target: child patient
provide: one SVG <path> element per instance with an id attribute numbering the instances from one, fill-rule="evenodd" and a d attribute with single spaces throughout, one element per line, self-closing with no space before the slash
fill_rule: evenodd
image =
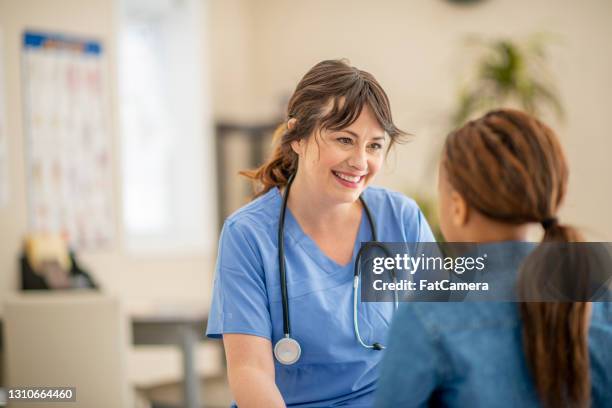
<path id="1" fill-rule="evenodd" d="M 423 303 L 405 303 L 397 313 L 390 333 L 379 383 L 376 407 L 446 406 L 462 407 L 612 407 L 612 308 L 609 303 L 569 302 L 505 302 Z M 544 228 L 544 242 L 570 242 L 582 240 L 580 232 L 558 221 L 557 214 L 566 192 L 568 175 L 566 160 L 555 133 L 540 121 L 520 111 L 505 109 L 491 112 L 453 132 L 447 137 L 443 150 L 439 175 L 439 213 L 442 232 L 448 242 L 514 242 L 527 241 L 528 226 L 538 223 Z M 508 245 L 499 268 L 517 276 L 517 288 L 526 287 L 525 276 L 549 273 L 542 265 L 527 261 L 525 247 Z M 562 267 L 576 273 L 589 273 L 588 268 L 570 257 Z"/>

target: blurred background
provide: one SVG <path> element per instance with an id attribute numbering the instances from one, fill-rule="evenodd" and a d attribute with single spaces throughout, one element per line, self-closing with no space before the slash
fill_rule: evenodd
<path id="1" fill-rule="evenodd" d="M 251 186 L 236 173 L 260 164 L 270 149 L 272 131 L 283 119 L 285 105 L 298 81 L 311 66 L 324 59 L 347 58 L 354 65 L 375 75 L 390 97 L 395 124 L 413 135 L 409 143 L 394 147 L 376 183 L 415 197 L 435 228 L 437 154 L 448 131 L 469 118 L 495 106 L 513 106 L 536 113 L 558 132 L 570 163 L 570 186 L 560 220 L 583 228 L 591 240 L 612 241 L 611 135 L 612 91 L 612 3 L 607 0 L 574 1 L 566 0 L 411 0 L 407 1 L 315 0 L 0 0 L 0 286 L 3 375 L 0 379 L 3 386 L 25 385 L 38 364 L 59 364 L 44 358 L 26 360 L 44 332 L 40 325 L 23 328 L 42 316 L 35 307 L 53 311 L 58 298 L 69 298 L 76 309 L 90 307 L 120 333 L 122 325 L 113 325 L 113 308 L 95 299 L 74 297 L 68 288 L 94 289 L 121 305 L 120 321 L 127 322 L 125 351 L 114 369 L 124 373 L 116 390 L 126 383 L 139 389 L 138 401 L 158 400 L 157 406 L 225 406 L 231 397 L 223 381 L 223 355 L 218 343 L 202 341 L 210 298 L 218 235 L 224 218 L 249 200 Z M 57 344 L 81 340 L 93 365 L 101 362 L 86 322 L 63 321 L 66 338 L 58 337 Z M 36 289 L 36 298 L 22 297 L 24 289 Z M 158 333 L 176 333 L 175 337 L 159 339 Z M 38 386 L 54 385 L 37 376 Z"/>

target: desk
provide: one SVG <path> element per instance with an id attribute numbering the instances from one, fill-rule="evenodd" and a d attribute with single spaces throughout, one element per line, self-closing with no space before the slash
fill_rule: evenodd
<path id="1" fill-rule="evenodd" d="M 195 366 L 195 354 L 198 343 L 205 339 L 204 333 L 207 320 L 207 311 L 200 306 L 183 304 L 156 308 L 140 305 L 127 305 L 126 309 L 132 323 L 132 344 L 137 345 L 178 345 L 182 351 L 184 388 L 184 407 L 189 408 L 201 408 L 199 397 L 200 396 L 199 381 Z M 2 311 L 0 307 L 0 350 L 2 350 L 3 335 L 2 330 Z"/>
<path id="2" fill-rule="evenodd" d="M 178 345 L 182 350 L 184 388 L 183 390 L 185 408 L 200 408 L 199 395 L 200 397 L 199 381 L 195 366 L 196 351 L 198 343 L 205 338 L 204 333 L 206 328 L 207 316 L 206 311 L 182 306 L 176 308 L 158 309 L 157 311 L 147 310 L 136 311 L 132 309 L 130 316 L 132 320 L 132 341 L 134 345 Z"/>

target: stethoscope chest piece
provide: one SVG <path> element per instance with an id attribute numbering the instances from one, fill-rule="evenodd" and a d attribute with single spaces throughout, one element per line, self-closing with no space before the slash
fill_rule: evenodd
<path id="1" fill-rule="evenodd" d="M 285 365 L 291 365 L 298 361 L 300 357 L 301 353 L 301 348 L 298 342 L 292 338 L 288 337 L 284 337 L 277 342 L 274 347 L 274 354 L 278 362 Z"/>

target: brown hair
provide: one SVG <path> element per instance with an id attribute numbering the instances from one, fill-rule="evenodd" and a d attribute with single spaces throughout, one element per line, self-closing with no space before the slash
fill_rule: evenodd
<path id="1" fill-rule="evenodd" d="M 342 130 L 356 121 L 365 105 L 369 106 L 381 126 L 391 139 L 390 148 L 393 143 L 398 141 L 407 134 L 393 124 L 389 100 L 384 90 L 371 74 L 353 67 L 345 60 L 326 60 L 317 64 L 308 71 L 298 84 L 288 103 L 286 120 L 278 127 L 273 136 L 275 147 L 269 159 L 257 169 L 239 173 L 254 181 L 256 197 L 264 194 L 272 188 L 285 186 L 289 178 L 297 169 L 298 155 L 291 149 L 291 142 L 310 137 L 316 129 Z M 287 120 L 296 118 L 296 125 L 290 130 L 287 126 Z"/>
<path id="2" fill-rule="evenodd" d="M 556 214 L 566 192 L 568 172 L 565 156 L 554 132 L 540 121 L 520 111 L 504 109 L 490 112 L 478 119 L 468 123 L 448 136 L 444 147 L 442 160 L 450 182 L 472 208 L 493 219 L 514 224 L 540 222 L 545 228 L 544 241 L 570 242 L 583 240 L 581 234 L 573 227 L 558 224 Z M 590 397 L 590 385 L 587 330 L 587 302 L 522 302 L 520 306 L 524 349 L 539 397 L 545 407 L 588 406 Z M 527 287 L 526 273 L 546 273 L 534 263 L 524 262 L 518 284 L 519 292 Z M 571 256 L 563 267 L 569 270 L 577 270 L 576 261 Z"/>

